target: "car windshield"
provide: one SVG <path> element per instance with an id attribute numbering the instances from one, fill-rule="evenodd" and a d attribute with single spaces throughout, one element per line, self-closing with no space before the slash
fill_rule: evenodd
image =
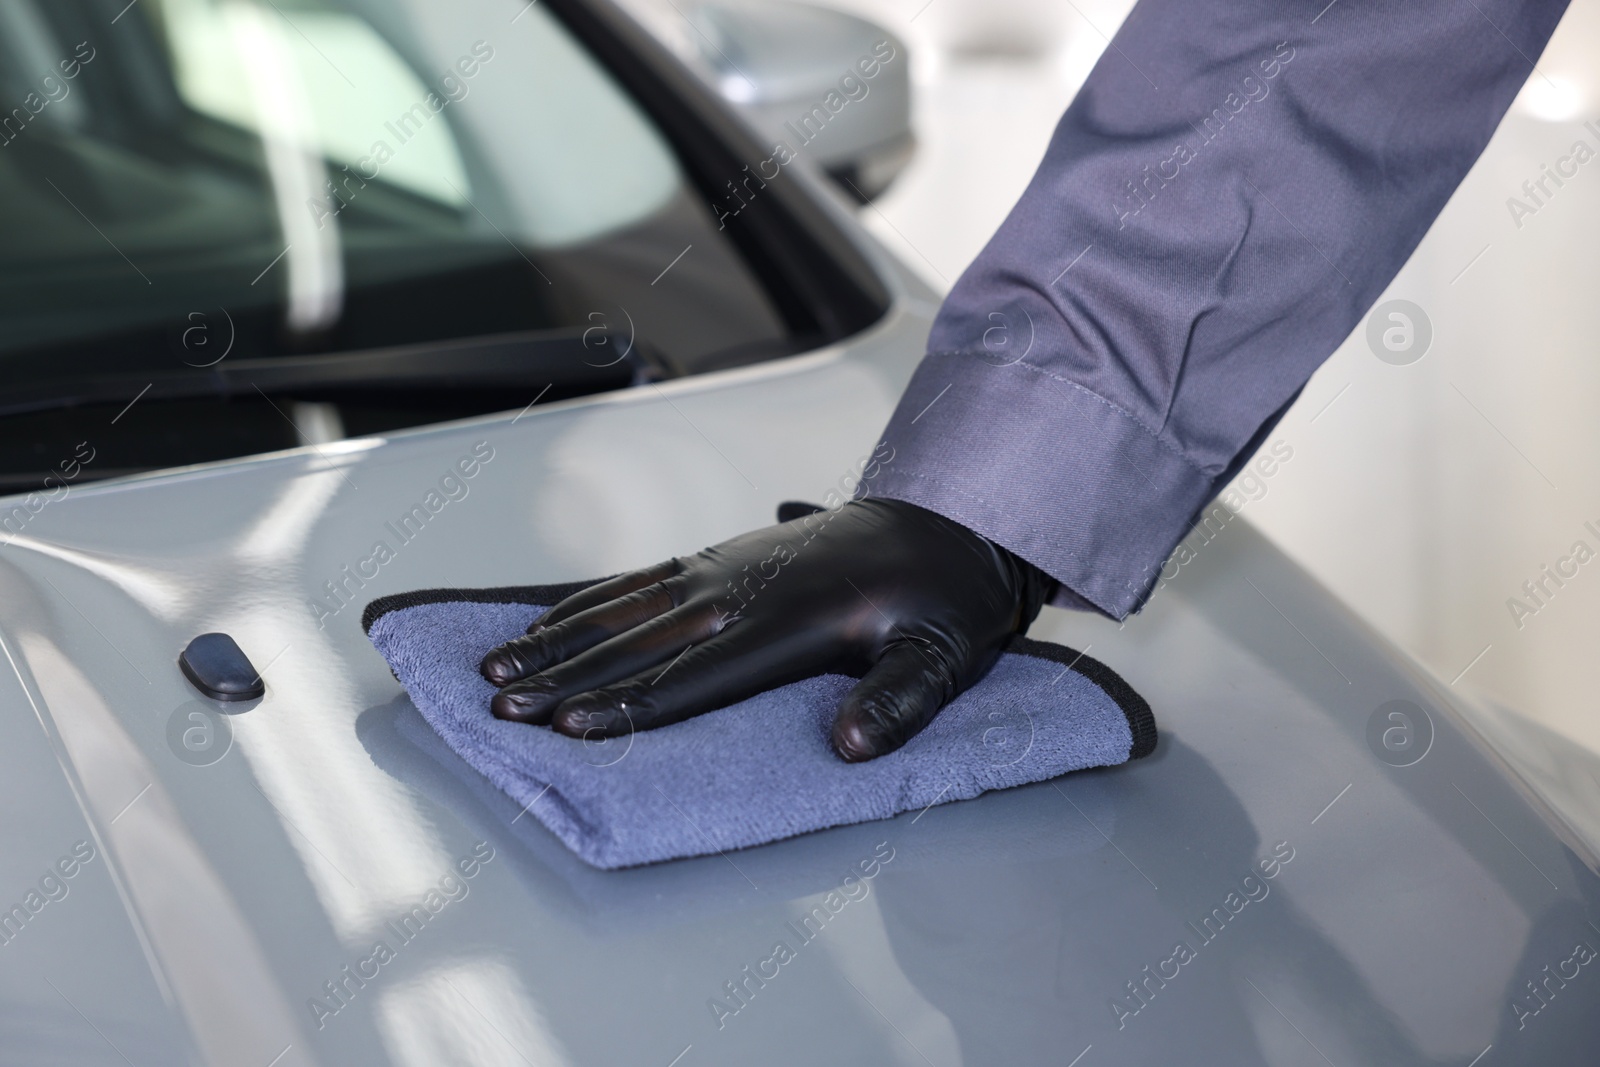
<path id="1" fill-rule="evenodd" d="M 161 434 L 125 429 L 97 474 L 171 465 L 526 404 L 548 382 L 552 398 L 796 350 L 767 290 L 687 179 L 674 147 L 605 68 L 544 5 L 517 0 L 260 0 L 4 0 L 0 17 L 0 412 L 9 425 L 0 467 L 15 487 L 82 436 L 91 406 L 114 414 L 149 382 L 155 391 L 117 423 L 160 420 Z M 398 349 L 408 354 L 355 363 L 338 357 Z"/>

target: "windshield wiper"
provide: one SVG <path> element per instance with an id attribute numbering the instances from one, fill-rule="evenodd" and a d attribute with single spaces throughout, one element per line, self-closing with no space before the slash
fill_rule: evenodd
<path id="1" fill-rule="evenodd" d="M 383 391 L 522 389 L 549 386 L 568 395 L 607 391 L 663 376 L 661 363 L 643 356 L 637 343 L 619 357 L 616 343 L 597 343 L 590 331 L 544 330 L 340 353 L 226 360 L 202 370 L 188 367 L 15 381 L 0 389 L 0 417 L 94 403 L 116 403 L 142 392 L 143 399 L 184 399 L 291 393 L 329 395 Z"/>

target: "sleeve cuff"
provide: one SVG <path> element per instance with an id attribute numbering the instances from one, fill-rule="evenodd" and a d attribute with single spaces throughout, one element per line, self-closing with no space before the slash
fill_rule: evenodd
<path id="1" fill-rule="evenodd" d="M 1139 607 L 1158 578 L 1161 566 L 1216 489 L 1216 476 L 1194 465 L 1131 414 L 1081 386 L 1024 362 L 998 365 L 985 355 L 936 351 L 920 363 L 885 432 L 883 441 L 892 450 L 873 486 L 873 495 L 903 500 L 937 512 L 985 536 L 1042 569 L 1065 587 L 1051 603 L 1077 608 L 1076 598 L 1120 621 Z"/>

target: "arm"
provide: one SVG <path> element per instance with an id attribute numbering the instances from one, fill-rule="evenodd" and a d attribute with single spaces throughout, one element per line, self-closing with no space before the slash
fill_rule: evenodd
<path id="1" fill-rule="evenodd" d="M 874 484 L 874 494 L 917 504 L 963 524 L 1038 566 L 1087 604 L 1120 619 L 1139 606 L 1180 537 L 1270 432 L 1311 374 L 1344 339 L 1404 263 L 1490 138 L 1565 10 L 1566 0 L 1424 0 L 1401 5 L 1250 0 L 1140 0 L 1067 111 L 1030 186 L 990 243 L 958 281 L 935 322 L 928 351 L 884 434 L 896 457 Z"/>
<path id="2" fill-rule="evenodd" d="M 1008 634 L 1027 628 L 1054 581 L 1065 583 L 1056 599 L 1121 617 L 1136 607 L 1197 510 L 1222 487 L 1405 260 L 1485 145 L 1559 19 L 1565 0 L 1419 0 L 1383 8 L 1342 0 L 1321 13 L 1253 0 L 1141 0 L 1064 117 L 1035 180 L 994 239 L 957 284 L 936 321 L 929 348 L 886 432 L 891 452 L 873 482 L 874 498 L 845 503 L 812 533 L 804 519 L 748 533 L 689 556 L 612 580 L 558 604 L 524 636 L 488 654 L 481 669 L 500 688 L 494 714 L 584 738 L 667 725 L 809 674 L 837 670 L 863 679 L 842 701 L 833 727 L 833 747 L 846 760 L 870 759 L 898 748 L 988 667 Z"/>

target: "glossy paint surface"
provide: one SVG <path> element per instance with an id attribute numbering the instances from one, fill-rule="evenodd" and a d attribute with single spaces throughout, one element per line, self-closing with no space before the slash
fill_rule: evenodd
<path id="1" fill-rule="evenodd" d="M 1238 518 L 1221 530 L 1126 627 L 1047 608 L 1032 634 L 1088 650 L 1123 674 L 1153 704 L 1164 738 L 1150 759 L 724 856 L 603 874 L 587 867 L 438 744 L 360 631 L 366 601 L 405 589 L 502 583 L 507 554 L 530 561 L 522 584 L 589 578 L 688 552 L 770 520 L 778 501 L 820 499 L 866 455 L 920 352 L 934 304 L 899 268 L 874 252 L 899 294 L 888 319 L 848 345 L 774 364 L 524 412 L 515 396 L 502 417 L 84 488 L 44 507 L 0 552 L 0 908 L 15 906 L 0 947 L 0 1062 L 24 1064 L 814 1064 L 1557 1064 L 1600 1060 L 1600 969 L 1592 773 L 1501 712 L 1468 706 L 1362 627 Z M 267 681 L 261 700 L 224 706 L 198 696 L 175 662 L 189 639 L 208 630 L 232 634 Z M 1026 746 L 1031 726 L 1023 711 L 991 732 L 994 746 Z"/>

